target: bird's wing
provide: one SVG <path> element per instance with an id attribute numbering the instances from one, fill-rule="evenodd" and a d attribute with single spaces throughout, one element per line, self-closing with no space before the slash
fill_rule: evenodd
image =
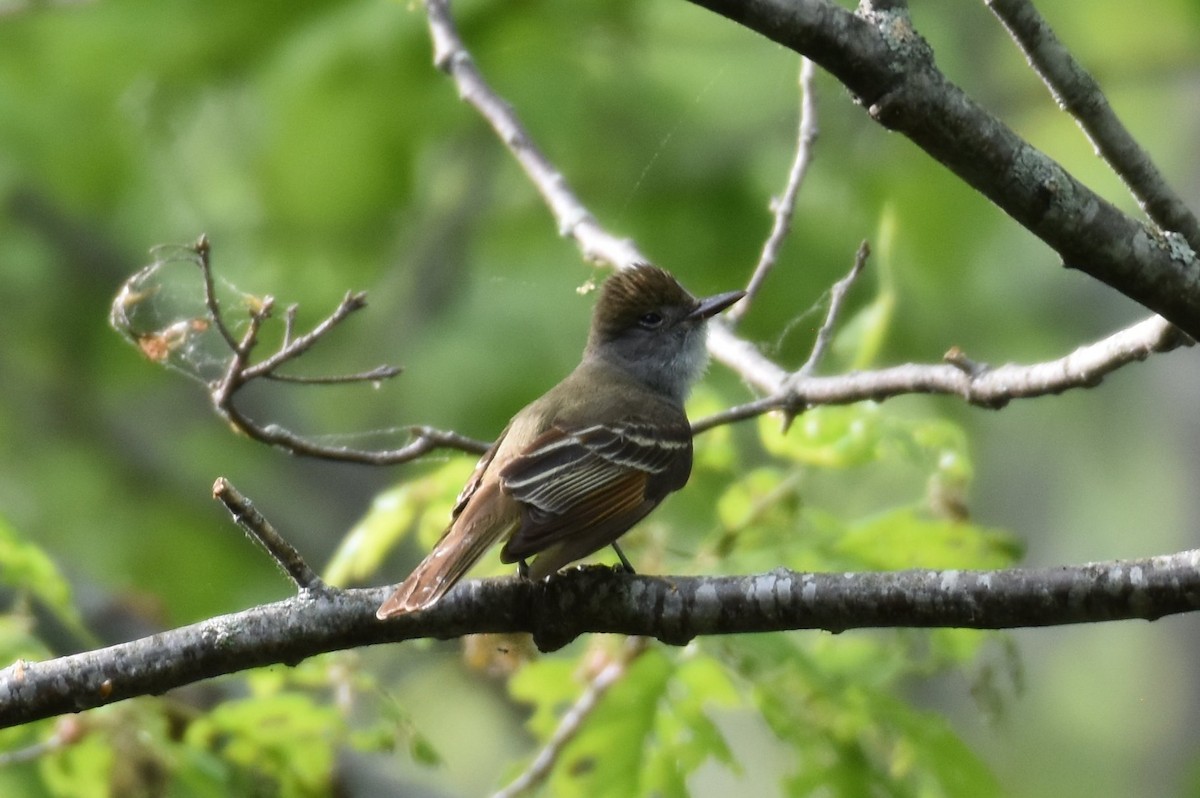
<path id="1" fill-rule="evenodd" d="M 501 558 L 507 562 L 528 558 L 568 536 L 584 540 L 603 530 L 591 551 L 607 546 L 671 492 L 685 485 L 691 468 L 692 449 L 690 428 L 683 422 L 665 426 L 631 421 L 568 429 L 556 425 L 534 440 L 523 452 L 504 465 L 499 474 L 502 489 L 523 506 L 522 523 L 505 547 Z"/>

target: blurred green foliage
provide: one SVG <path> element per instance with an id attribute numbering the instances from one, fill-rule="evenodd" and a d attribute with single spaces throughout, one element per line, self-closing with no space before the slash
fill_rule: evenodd
<path id="1" fill-rule="evenodd" d="M 352 584 L 398 580 L 438 533 L 472 458 L 446 454 L 390 471 L 293 460 L 233 435 L 213 418 L 198 384 L 150 365 L 106 326 L 109 301 L 153 246 L 211 238 L 217 272 L 233 293 L 299 303 L 301 327 L 319 320 L 347 290 L 369 289 L 371 305 L 301 362 L 314 375 L 399 363 L 406 373 L 383 388 L 270 386 L 245 397 L 247 413 L 335 443 L 397 446 L 407 424 L 426 423 L 486 439 L 576 362 L 592 301 L 575 290 L 593 278 L 511 159 L 433 65 L 421 9 L 389 0 L 284 3 L 0 2 L 0 665 L 122 640 L 283 596 L 288 586 L 207 497 L 214 477 L 228 475 L 333 582 Z M 769 635 L 698 641 L 680 651 L 652 645 L 605 698 L 550 777 L 552 794 L 1110 795 L 1195 793 L 1200 700 L 1192 669 L 1197 636 L 1187 620 L 999 635 L 963 631 Z M 693 483 L 628 537 L 635 562 L 646 572 L 740 573 L 775 568 L 999 567 L 1025 555 L 1038 564 L 1149 555 L 1194 545 L 1197 375 L 1184 352 L 1123 371 L 1096 390 L 984 412 L 941 397 L 810 411 L 784 435 L 774 417 L 708 432 L 698 440 Z M 460 0 L 453 6 L 477 62 L 602 223 L 637 244 L 699 294 L 744 283 L 769 228 L 768 198 L 780 192 L 795 140 L 797 56 L 685 2 Z M 522 666 L 503 686 L 462 660 L 457 644 L 420 644 L 315 659 L 85 713 L 74 728 L 54 720 L 0 732 L 0 753 L 69 738 L 72 744 L 0 769 L 0 795 L 364 795 L 401 789 L 479 795 L 521 770 L 614 644 L 598 637 Z M 875 251 L 848 307 L 825 372 L 938 357 L 953 344 L 982 361 L 1053 358 L 1142 315 L 1133 304 L 1061 268 L 1042 245 L 905 141 L 876 127 L 833 80 L 819 75 L 821 139 L 781 263 L 741 330 L 784 366 L 803 363 L 823 315 L 823 297 L 866 237 Z M 1187 198 L 1198 196 L 1200 6 L 1191 0 L 1043 2 L 1037 5 L 1109 93 L 1113 105 Z M 1130 213 L 1137 209 L 980 4 L 931 0 L 912 9 L 945 72 L 1032 141 Z M 716 366 L 689 409 L 696 418 L 748 398 L 734 377 Z M 492 558 L 478 573 L 504 572 Z"/>

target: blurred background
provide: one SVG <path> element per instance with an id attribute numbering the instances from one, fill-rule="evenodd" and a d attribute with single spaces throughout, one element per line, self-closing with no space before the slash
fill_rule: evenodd
<path id="1" fill-rule="evenodd" d="M 124 279 L 149 260 L 149 248 L 209 236 L 218 275 L 242 291 L 300 305 L 300 325 L 321 319 L 348 290 L 368 290 L 370 305 L 303 361 L 304 373 L 356 371 L 388 362 L 404 366 L 404 376 L 381 388 L 272 386 L 244 398 L 250 414 L 335 443 L 396 447 L 407 424 L 429 424 L 485 439 L 577 362 L 593 298 L 576 291 L 594 276 L 495 137 L 433 65 L 424 17 L 417 5 L 383 0 L 290 3 L 0 0 L 0 517 L 65 570 L 89 619 L 114 641 L 279 599 L 289 586 L 209 498 L 215 476 L 231 478 L 315 564 L 323 564 L 380 492 L 457 458 L 449 454 L 391 470 L 297 460 L 234 435 L 210 412 L 201 385 L 148 363 L 107 325 L 109 303 Z M 744 284 L 771 225 L 767 202 L 782 190 L 796 135 L 798 56 L 683 1 L 456 2 L 461 31 L 482 69 L 595 215 L 701 294 Z M 855 301 L 862 304 L 885 283 L 895 302 L 876 365 L 935 361 L 954 344 L 985 363 L 1049 360 L 1146 316 L 1143 308 L 1061 265 L 1047 248 L 906 141 L 877 127 L 834 80 L 818 74 L 820 141 L 781 263 L 741 330 L 785 366 L 802 363 L 822 313 L 813 310 L 866 237 L 877 250 Z M 1120 370 L 1096 389 L 984 411 L 950 399 L 897 399 L 902 412 L 935 414 L 965 425 L 975 466 L 968 502 L 974 519 L 1020 538 L 1031 566 L 1164 554 L 1195 546 L 1200 432 L 1194 409 L 1200 378 L 1195 353 L 1186 349 Z M 1194 675 L 1200 641 L 1194 616 L 1159 621 L 1011 632 L 1020 678 L 999 715 L 981 711 L 965 677 L 945 677 L 913 687 L 986 760 L 1011 796 L 1200 795 L 1200 688 Z M 1044 0 L 1037 4 L 1185 199 L 1200 205 L 1200 3 Z M 1137 206 L 1050 97 L 982 3 L 916 2 L 913 17 L 951 79 L 1103 195 L 1135 215 Z M 446 794 L 475 794 L 495 782 L 497 765 L 524 748 L 507 737 L 521 719 L 479 714 L 498 699 L 460 673 L 460 700 L 474 701 L 471 751 L 443 763 Z M 367 654 L 408 660 L 411 692 L 453 667 L 456 648 Z M 408 707 L 434 743 L 463 734 L 453 706 Z M 719 365 L 709 375 L 723 403 L 743 402 L 750 394 Z M 397 581 L 416 559 L 417 546 L 398 550 L 374 581 Z"/>

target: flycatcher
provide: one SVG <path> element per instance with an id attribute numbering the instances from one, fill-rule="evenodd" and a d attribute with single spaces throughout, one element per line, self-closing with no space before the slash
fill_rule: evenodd
<path id="1" fill-rule="evenodd" d="M 597 302 L 581 364 L 559 384 L 517 413 L 480 461 L 457 500 L 449 526 L 431 552 L 376 612 L 380 620 L 430 607 L 458 582 L 489 548 L 504 539 L 501 562 L 521 564 L 521 573 L 538 580 L 611 544 L 627 568 L 628 563 L 615 541 L 656 507 L 666 495 L 685 486 L 692 467 L 692 434 L 682 403 L 707 364 L 706 321 L 744 296 L 743 290 L 697 300 L 666 271 L 643 263 L 608 277 Z"/>

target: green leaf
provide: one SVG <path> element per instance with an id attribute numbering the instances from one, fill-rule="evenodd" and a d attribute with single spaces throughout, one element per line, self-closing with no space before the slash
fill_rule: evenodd
<path id="1" fill-rule="evenodd" d="M 956 568 L 989 569 L 1010 566 L 1017 558 L 1021 547 L 1009 534 L 962 521 L 924 518 L 912 508 L 900 508 L 880 515 L 851 527 L 837 544 L 838 551 L 867 569 L 885 570 L 916 568 L 952 569 Z"/>
<path id="2" fill-rule="evenodd" d="M 904 632 L 848 636 L 744 635 L 729 639 L 722 650 L 728 663 L 751 684 L 751 697 L 772 731 L 795 752 L 796 769 L 784 782 L 788 794 L 841 796 L 880 795 L 926 796 L 995 795 L 997 782 L 980 760 L 958 739 L 938 715 L 915 710 L 895 695 L 909 677 L 927 668 L 919 655 L 926 633 Z"/>
<path id="3" fill-rule="evenodd" d="M 687 777 L 710 758 L 733 767 L 733 755 L 719 730 L 706 713 L 711 706 L 739 706 L 741 698 L 719 662 L 693 647 L 685 655 L 656 649 L 647 650 L 636 659 L 584 720 L 576 736 L 564 748 L 549 780 L 555 795 L 646 795 L 687 796 Z M 547 740 L 558 729 L 565 711 L 576 704 L 583 686 L 575 679 L 576 665 L 566 659 L 550 658 L 526 666 L 510 683 L 511 694 L 536 706 L 529 724 L 540 739 Z"/>
<path id="4" fill-rule="evenodd" d="M 722 525 L 731 529 L 742 529 L 749 526 L 774 525 L 790 522 L 794 517 L 797 508 L 794 482 L 789 481 L 787 473 L 773 466 L 755 468 L 729 485 L 718 501 L 717 509 L 718 517 Z"/>
<path id="5" fill-rule="evenodd" d="M 847 406 L 825 406 L 812 409 L 799 416 L 786 435 L 780 431 L 777 418 L 762 416 L 758 422 L 761 439 L 767 451 L 774 456 L 798 463 L 828 468 L 844 468 L 861 465 L 874 461 L 878 455 L 878 447 L 882 431 L 880 409 L 876 403 L 865 402 Z"/>
<path id="6" fill-rule="evenodd" d="M 558 725 L 560 712 L 574 702 L 581 687 L 575 676 L 578 665 L 571 660 L 563 657 L 544 657 L 524 665 L 508 682 L 508 689 L 512 698 L 531 707 L 533 711 L 527 724 L 532 732 L 540 739 L 548 739 Z"/>
<path id="7" fill-rule="evenodd" d="M 875 703 L 878 715 L 895 730 L 892 739 L 884 742 L 879 753 L 888 778 L 910 784 L 912 794 L 953 797 L 968 795 L 983 798 L 1001 795 L 999 783 L 984 763 L 958 737 L 939 714 L 915 710 L 900 699 L 878 696 Z"/>
<path id="8" fill-rule="evenodd" d="M 396 486 L 377 495 L 366 515 L 347 533 L 326 567 L 324 577 L 331 585 L 344 586 L 363 582 L 376 572 L 383 560 L 403 538 L 416 531 L 423 545 L 430 545 L 447 523 L 455 496 L 469 477 L 473 465 L 468 458 L 454 457 L 431 473 L 419 479 Z"/>
<path id="9" fill-rule="evenodd" d="M 686 773 L 693 771 L 711 757 L 731 768 L 737 769 L 737 764 L 723 735 L 706 713 L 712 707 L 729 709 L 742 706 L 742 697 L 723 664 L 708 654 L 694 654 L 686 657 L 677 668 L 669 695 L 672 712 L 679 720 L 679 736 L 674 747 L 674 758 L 681 762 Z"/>
<path id="10" fill-rule="evenodd" d="M 189 726 L 184 741 L 192 746 L 213 751 L 239 768 L 265 775 L 277 783 L 282 796 L 304 796 L 326 794 L 330 785 L 337 747 L 345 736 L 344 722 L 334 707 L 299 693 L 290 692 L 225 702 Z"/>
<path id="11" fill-rule="evenodd" d="M 57 618 L 74 632 L 84 638 L 90 637 L 74 604 L 69 584 L 49 556 L 37 546 L 21 539 L 17 533 L 4 519 L 0 517 L 0 583 L 35 598 L 53 612 Z"/>
<path id="12" fill-rule="evenodd" d="M 72 745 L 62 749 L 51 756 L 42 757 L 39 761 L 39 772 L 46 787 L 51 795 L 67 798 L 109 798 L 111 775 L 114 763 L 114 752 L 109 742 L 102 734 L 90 733 Z"/>
<path id="13" fill-rule="evenodd" d="M 631 664 L 624 677 L 610 689 L 577 736 L 564 750 L 550 781 L 554 794 L 562 796 L 613 797 L 645 794 L 641 785 L 648 741 L 653 731 L 660 701 L 671 677 L 673 669 L 669 658 L 659 650 L 650 649 Z"/>

